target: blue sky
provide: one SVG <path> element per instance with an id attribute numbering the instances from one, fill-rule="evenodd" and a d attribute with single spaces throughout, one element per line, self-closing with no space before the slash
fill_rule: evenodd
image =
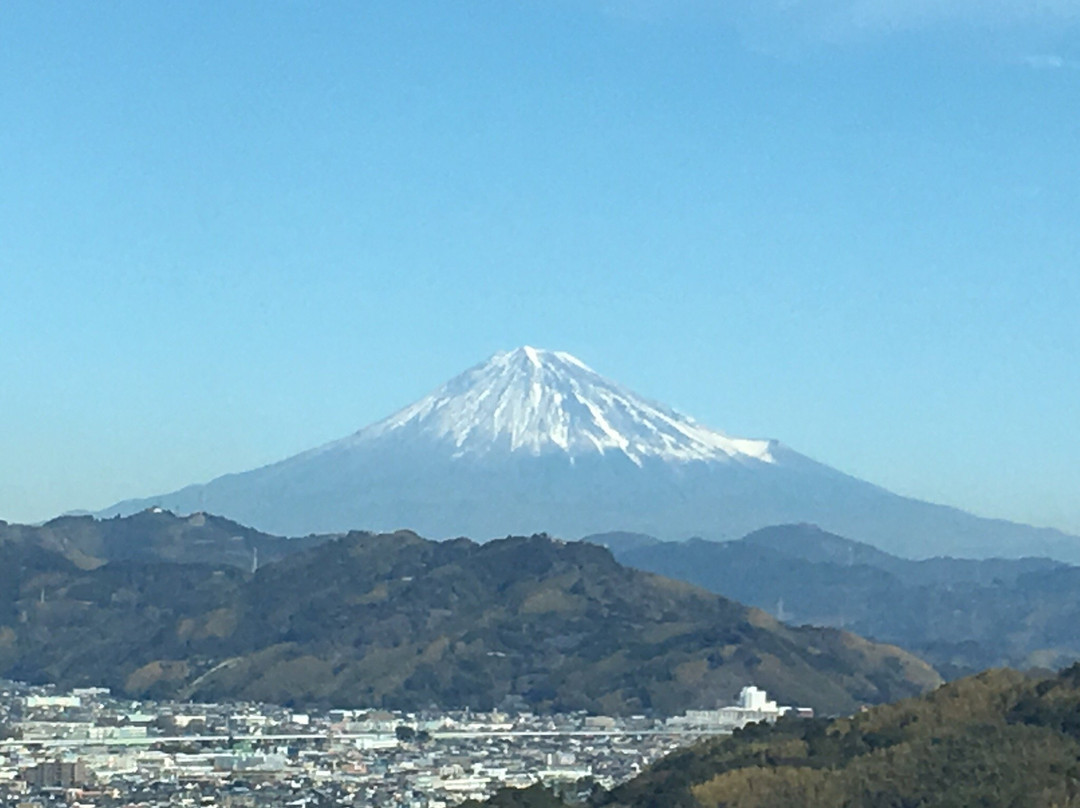
<path id="1" fill-rule="evenodd" d="M 610 377 L 733 435 L 776 437 L 804 453 L 893 490 L 989 515 L 1080 531 L 1080 1 L 731 0 L 479 0 L 475 2 L 33 3 L 0 6 L 0 519 L 31 520 L 160 492 L 281 458 L 377 420 L 497 350 L 527 344 L 570 351 Z"/>

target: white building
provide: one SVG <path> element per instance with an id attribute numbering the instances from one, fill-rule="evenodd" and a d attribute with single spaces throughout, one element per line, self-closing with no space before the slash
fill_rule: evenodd
<path id="1" fill-rule="evenodd" d="M 77 696 L 48 696 L 30 695 L 25 698 L 25 706 L 27 709 L 42 708 L 78 708 L 82 706 L 81 698 Z"/>
<path id="2" fill-rule="evenodd" d="M 669 719 L 668 724 L 680 727 L 718 731 L 729 731 L 762 721 L 771 723 L 793 708 L 778 706 L 775 701 L 769 700 L 766 692 L 754 686 L 746 686 L 740 692 L 736 705 L 723 707 L 711 710 L 688 710 L 684 715 Z"/>

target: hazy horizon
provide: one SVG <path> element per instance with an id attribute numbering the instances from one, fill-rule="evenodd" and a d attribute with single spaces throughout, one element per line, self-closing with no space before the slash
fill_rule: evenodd
<path id="1" fill-rule="evenodd" d="M 607 377 L 732 436 L 776 439 L 830 466 L 899 493 L 976 513 L 1080 534 L 1080 373 L 1080 272 L 1080 158 L 1075 103 L 1080 85 L 1080 0 L 1027 4 L 821 2 L 814 4 L 553 0 L 507 4 L 487 0 L 462 9 L 435 3 L 178 5 L 6 3 L 0 10 L 7 48 L 0 55 L 0 206 L 0 418 L 0 519 L 29 522 L 163 492 L 272 462 L 351 433 L 402 408 L 493 353 L 526 344 L 570 352 Z"/>

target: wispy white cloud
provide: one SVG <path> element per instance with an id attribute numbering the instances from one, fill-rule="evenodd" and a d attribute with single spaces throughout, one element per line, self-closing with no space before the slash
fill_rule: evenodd
<path id="1" fill-rule="evenodd" d="M 1080 61 L 1067 58 L 1057 54 L 1031 54 L 1023 58 L 1022 62 L 1033 69 L 1042 70 L 1055 70 L 1068 69 L 1075 70 L 1080 69 Z"/>

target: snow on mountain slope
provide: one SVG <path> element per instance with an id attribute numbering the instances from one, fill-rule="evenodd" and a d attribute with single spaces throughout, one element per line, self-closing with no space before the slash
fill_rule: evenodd
<path id="1" fill-rule="evenodd" d="M 965 557 L 1045 555 L 1080 561 L 1080 541 L 1056 531 L 979 518 L 956 509 L 901 497 L 814 461 L 775 441 L 732 438 L 641 397 L 606 379 L 569 354 L 525 347 L 495 356 L 447 382 L 422 400 L 349 436 L 261 468 L 229 475 L 167 494 L 119 503 L 99 515 L 129 514 L 155 504 L 181 514 L 204 510 L 277 535 L 410 528 L 435 539 L 466 535 L 478 539 L 543 531 L 570 538 L 617 529 L 668 538 L 732 539 L 768 525 L 807 522 L 908 558 L 947 554 Z"/>
<path id="2" fill-rule="evenodd" d="M 500 450 L 535 455 L 559 451 L 575 457 L 587 454 L 620 452 L 640 467 L 644 458 L 653 457 L 669 461 L 751 459 L 773 463 L 770 441 L 732 438 L 698 424 L 690 418 L 646 400 L 601 376 L 571 354 L 526 347 L 504 352 L 458 376 L 418 402 L 344 440 L 341 444 L 356 446 L 395 434 L 403 438 L 451 443 L 454 456 L 483 455 Z"/>

